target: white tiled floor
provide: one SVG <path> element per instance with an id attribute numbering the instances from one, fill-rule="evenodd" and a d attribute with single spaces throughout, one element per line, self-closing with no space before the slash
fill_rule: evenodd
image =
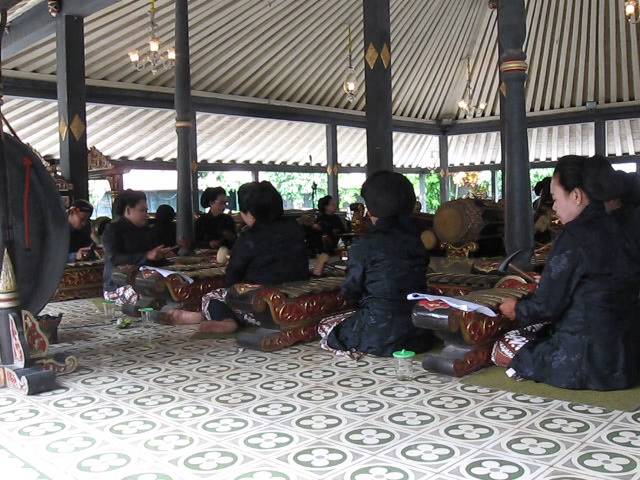
<path id="1" fill-rule="evenodd" d="M 0 479 L 70 479 L 159 480 L 163 479 L 280 480 L 346 479 L 350 480 L 469 479 L 494 480 L 527 479 L 640 479 L 640 412 L 626 413 L 462 385 L 457 380 L 421 371 L 413 382 L 397 383 L 390 360 L 367 357 L 359 362 L 335 358 L 311 343 L 271 354 L 238 350 L 233 339 L 191 340 L 193 329 L 153 325 L 153 331 L 137 328 L 118 331 L 99 314 L 91 301 L 79 301 L 50 305 L 49 311 L 66 313 L 59 337 L 80 359 L 82 366 L 76 373 L 61 378 L 61 387 L 51 393 L 25 398 L 5 389 L 0 392 Z"/>

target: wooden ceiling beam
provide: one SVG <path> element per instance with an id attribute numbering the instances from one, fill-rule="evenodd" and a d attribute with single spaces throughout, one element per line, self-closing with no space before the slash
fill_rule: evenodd
<path id="1" fill-rule="evenodd" d="M 2 51 L 3 58 L 10 59 L 29 47 L 55 34 L 56 30 L 55 18 L 50 15 L 44 2 L 31 8 L 12 20 L 8 27 L 8 34 L 3 42 Z M 118 0 L 65 0 L 60 14 L 87 17 L 105 8 L 116 4 Z M 4 2 L 10 4 L 10 0 Z"/>

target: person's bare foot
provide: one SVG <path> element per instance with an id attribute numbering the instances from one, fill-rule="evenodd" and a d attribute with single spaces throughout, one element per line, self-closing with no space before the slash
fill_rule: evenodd
<path id="1" fill-rule="evenodd" d="M 199 312 L 192 312 L 184 310 L 172 309 L 174 310 L 168 310 L 167 313 L 171 323 L 175 325 L 192 325 L 201 323 L 204 319 L 203 315 Z"/>
<path id="2" fill-rule="evenodd" d="M 231 319 L 224 319 L 226 320 L 214 321 L 204 321 L 200 323 L 199 330 L 200 333 L 234 333 L 238 328 L 237 322 Z"/>

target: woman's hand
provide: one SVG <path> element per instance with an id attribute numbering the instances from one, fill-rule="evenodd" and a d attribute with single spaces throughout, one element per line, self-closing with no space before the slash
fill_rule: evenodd
<path id="1" fill-rule="evenodd" d="M 77 261 L 81 261 L 86 260 L 89 256 L 89 252 L 90 254 L 91 247 L 81 247 L 76 253 L 75 257 Z"/>
<path id="2" fill-rule="evenodd" d="M 516 307 L 517 301 L 511 298 L 507 298 L 509 299 L 504 300 L 502 304 L 499 307 L 500 312 L 506 317 L 513 322 L 516 318 Z"/>
<path id="3" fill-rule="evenodd" d="M 157 261 L 161 260 L 165 258 L 172 252 L 172 248 L 166 248 L 162 245 L 154 248 L 146 253 L 146 259 L 150 261 Z"/>

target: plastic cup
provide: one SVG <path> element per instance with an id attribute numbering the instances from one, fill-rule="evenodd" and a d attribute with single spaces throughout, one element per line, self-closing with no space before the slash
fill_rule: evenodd
<path id="1" fill-rule="evenodd" d="M 103 303 L 103 312 L 105 316 L 109 318 L 113 318 L 115 314 L 115 302 L 112 300 L 105 300 Z"/>
<path id="2" fill-rule="evenodd" d="M 137 310 L 141 313 L 141 320 L 146 324 L 150 322 L 151 322 L 151 315 L 154 310 L 155 309 L 148 307 L 144 307 L 146 308 L 141 308 Z"/>
<path id="3" fill-rule="evenodd" d="M 415 357 L 415 352 L 406 350 L 402 349 L 404 350 L 394 352 L 393 355 L 395 362 L 396 378 L 401 381 L 404 381 L 413 379 L 413 361 Z"/>
<path id="4" fill-rule="evenodd" d="M 141 314 L 140 320 L 142 323 L 142 328 L 144 332 L 145 342 L 146 347 L 152 347 L 152 325 L 151 316 L 154 310 L 153 308 L 149 307 L 137 309 Z"/>

